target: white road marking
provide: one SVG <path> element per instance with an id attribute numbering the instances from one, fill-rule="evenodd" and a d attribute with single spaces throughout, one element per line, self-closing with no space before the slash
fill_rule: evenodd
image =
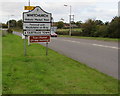
<path id="1" fill-rule="evenodd" d="M 81 43 L 81 42 L 69 40 L 61 39 L 64 41 L 66 41 L 76 43 Z M 82 43 L 85 44 L 87 43 Z"/>
<path id="2" fill-rule="evenodd" d="M 117 49 L 117 50 L 120 49 L 120 48 L 114 46 L 110 46 L 97 44 L 86 43 L 75 41 L 63 39 L 61 40 L 66 41 L 76 43 L 82 44 L 86 44 L 89 45 L 87 44 L 100 47 L 108 48 Z"/>
<path id="3" fill-rule="evenodd" d="M 91 44 L 94 46 L 104 47 L 108 48 L 119 49 L 118 47 L 110 46 L 103 45 L 95 44 Z"/>
<path id="4" fill-rule="evenodd" d="M 58 39 L 56 38 L 50 37 L 52 38 L 50 39 Z"/>

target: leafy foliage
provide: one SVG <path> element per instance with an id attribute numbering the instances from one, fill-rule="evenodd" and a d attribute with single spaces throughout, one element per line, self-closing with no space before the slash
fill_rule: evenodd
<path id="1" fill-rule="evenodd" d="M 109 26 L 109 30 L 108 37 L 115 38 L 120 38 L 120 30 L 119 32 L 120 28 L 120 17 L 114 17 L 111 22 Z"/>
<path id="2" fill-rule="evenodd" d="M 64 23 L 61 21 L 60 20 L 57 24 L 57 28 L 60 29 L 64 27 Z"/>
<path id="3" fill-rule="evenodd" d="M 7 31 L 8 33 L 12 34 L 13 32 L 13 30 L 9 28 Z"/>
<path id="4" fill-rule="evenodd" d="M 83 24 L 82 23 L 82 28 L 83 30 L 82 35 L 85 36 L 91 37 L 92 36 L 93 37 L 94 36 L 94 32 L 95 32 L 97 28 L 96 29 L 96 24 L 95 20 L 89 19 Z"/>
<path id="5" fill-rule="evenodd" d="M 118 16 L 114 17 L 111 21 L 112 22 L 107 22 L 103 23 L 101 20 L 97 20 L 89 19 L 84 23 L 82 21 L 72 22 L 78 27 L 74 27 L 72 30 L 72 35 L 76 36 L 80 36 L 93 37 L 105 37 L 114 38 L 118 38 L 120 37 L 119 33 L 120 33 L 119 29 L 120 27 L 120 17 L 116 17 Z M 68 29 L 68 30 L 57 31 L 57 34 L 63 35 L 67 35 L 69 34 L 69 30 L 70 25 L 67 23 L 62 22 L 64 21 L 58 21 L 60 22 L 55 22 L 54 21 L 53 26 L 57 26 L 58 29 Z M 10 20 L 9 23 L 10 24 L 10 28 L 14 28 L 16 27 L 22 29 L 23 25 L 23 24 L 22 20 L 17 20 L 19 21 L 14 20 Z M 80 31 L 76 30 L 78 31 L 74 30 L 74 28 L 79 29 L 80 29 Z M 3 25 L 6 27 L 7 27 L 7 25 Z M 7 23 L 8 25 L 8 22 Z"/>

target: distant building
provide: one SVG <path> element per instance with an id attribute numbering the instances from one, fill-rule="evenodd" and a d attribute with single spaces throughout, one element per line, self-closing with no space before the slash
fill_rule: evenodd
<path id="1" fill-rule="evenodd" d="M 120 0 L 118 3 L 118 16 L 120 16 Z"/>

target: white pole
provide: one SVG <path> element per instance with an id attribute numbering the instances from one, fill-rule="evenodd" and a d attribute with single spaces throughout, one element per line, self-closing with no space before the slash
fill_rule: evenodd
<path id="1" fill-rule="evenodd" d="M 9 19 L 8 21 L 8 30 L 10 28 Z"/>
<path id="2" fill-rule="evenodd" d="M 71 37 L 71 12 L 72 6 L 70 4 L 70 18 L 69 16 L 70 20 L 69 22 L 70 24 L 70 30 L 69 34 Z"/>
<path id="3" fill-rule="evenodd" d="M 28 5 L 30 6 L 30 0 L 29 1 Z"/>
<path id="4" fill-rule="evenodd" d="M 69 36 L 71 36 L 71 14 L 72 6 L 70 4 L 70 11 L 69 20 L 69 24 L 70 28 L 69 26 L 70 31 L 69 32 Z M 67 7 L 69 5 L 63 5 Z"/>
<path id="5" fill-rule="evenodd" d="M 28 45 L 30 45 L 30 36 L 28 36 Z"/>
<path id="6" fill-rule="evenodd" d="M 10 17 L 15 15 L 8 15 L 8 30 L 10 27 L 10 23 L 9 20 L 10 22 Z"/>

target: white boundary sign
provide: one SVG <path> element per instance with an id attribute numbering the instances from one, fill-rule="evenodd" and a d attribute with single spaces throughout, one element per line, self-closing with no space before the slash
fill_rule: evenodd
<path id="1" fill-rule="evenodd" d="M 32 36 L 39 35 L 50 35 L 51 31 L 50 32 L 51 28 L 51 20 L 52 22 L 51 18 L 51 16 L 52 18 L 51 13 L 48 13 L 44 11 L 41 7 L 37 6 L 36 5 L 35 9 L 28 12 L 23 12 L 23 25 L 24 35 L 28 35 Z"/>

